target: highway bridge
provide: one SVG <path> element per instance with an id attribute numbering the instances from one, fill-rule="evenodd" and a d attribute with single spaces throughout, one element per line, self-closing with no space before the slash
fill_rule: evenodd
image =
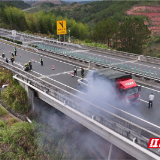
<path id="1" fill-rule="evenodd" d="M 120 148 L 138 159 L 159 159 L 159 149 L 147 149 L 147 143 L 150 138 L 159 137 L 160 130 L 159 121 L 159 115 L 160 111 L 159 104 L 159 87 L 155 88 L 150 85 L 142 84 L 141 101 L 137 106 L 124 106 L 120 104 L 104 101 L 94 100 L 84 91 L 79 89 L 77 85 L 77 79 L 80 78 L 80 70 L 78 70 L 78 76 L 73 78 L 72 79 L 71 73 L 75 65 L 79 68 L 85 67 L 85 77 L 91 72 L 92 65 L 88 69 L 89 64 L 81 63 L 78 61 L 66 60 L 61 56 L 44 51 L 38 50 L 37 52 L 27 51 L 23 49 L 17 48 L 17 53 L 16 60 L 14 65 L 6 64 L 2 58 L 0 65 L 13 71 L 15 74 L 14 78 L 18 80 L 27 88 L 37 91 L 40 98 L 87 127 Z M 98 53 L 98 56 L 102 59 L 110 61 L 114 59 L 115 62 L 131 65 L 140 66 L 147 70 L 153 68 L 159 77 L 159 65 L 157 65 L 150 63 L 141 62 L 123 57 L 118 57 L 101 53 Z M 49 42 L 44 42 L 42 41 L 37 44 L 43 44 L 64 50 L 92 56 L 97 56 L 96 52 L 70 46 L 63 46 L 56 44 L 52 44 Z M 10 58 L 9 50 L 13 51 L 14 47 L 5 43 L 0 42 L 1 53 L 6 53 L 6 57 Z M 33 61 L 33 71 L 29 73 L 25 73 L 22 68 L 27 61 Z M 154 93 L 155 97 L 154 105 L 152 109 L 148 109 L 148 97 L 151 92 Z M 40 66 L 40 56 L 42 56 L 44 61 L 44 66 Z M 1 32 L 0 35 L 12 37 L 7 33 Z M 17 36 L 16 39 L 19 40 L 21 36 Z M 54 64 L 55 70 L 51 69 Z M 28 40 L 33 41 L 33 39 L 26 39 Z"/>

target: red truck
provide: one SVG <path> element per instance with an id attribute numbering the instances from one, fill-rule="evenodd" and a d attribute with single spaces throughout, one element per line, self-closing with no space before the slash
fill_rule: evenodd
<path id="1" fill-rule="evenodd" d="M 93 73 L 93 77 L 94 79 L 99 78 L 104 78 L 111 82 L 116 90 L 118 95 L 119 95 L 120 99 L 122 99 L 125 103 L 130 105 L 133 104 L 134 104 L 140 101 L 140 96 L 141 86 L 138 86 L 134 80 L 132 79 L 132 75 L 119 71 L 108 68 L 105 68 L 98 70 Z"/>

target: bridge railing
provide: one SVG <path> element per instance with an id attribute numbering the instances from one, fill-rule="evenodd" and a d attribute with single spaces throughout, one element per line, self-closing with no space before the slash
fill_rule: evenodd
<path id="1" fill-rule="evenodd" d="M 140 126 L 129 121 L 104 109 L 100 106 L 93 104 L 85 99 L 78 97 L 73 94 L 62 89 L 54 85 L 47 82 L 21 70 L 17 67 L 9 64 L 7 64 L 4 62 L 0 61 L 0 66 L 6 68 L 10 70 L 15 74 L 16 74 L 16 77 L 41 90 L 47 94 L 51 96 L 65 104 L 83 114 L 103 125 L 109 128 L 115 132 L 130 140 L 131 141 L 133 141 L 140 146 L 146 149 L 159 156 L 160 156 L 159 150 L 155 148 L 154 149 L 148 148 L 148 143 L 150 138 L 160 138 L 159 134 L 157 134 Z M 151 125 L 150 129 L 160 133 L 160 129 L 156 127 Z"/>
<path id="2" fill-rule="evenodd" d="M 44 37 L 46 38 L 38 36 L 37 36 L 30 34 L 23 33 L 19 32 L 18 32 L 15 34 L 30 38 L 39 39 L 39 40 L 48 42 L 52 43 L 56 43 L 61 45 L 65 45 L 74 47 L 81 48 L 81 46 L 77 44 L 64 42 L 61 42 L 55 39 L 51 39 Z M 0 28 L 1 31 L 9 33 L 12 33 L 12 31 L 7 29 Z"/>
<path id="3" fill-rule="evenodd" d="M 146 69 L 142 70 L 141 68 L 137 68 L 136 66 L 133 66 L 125 64 L 116 63 L 112 61 L 112 62 L 107 60 L 101 59 L 97 57 L 87 56 L 85 54 L 81 54 L 57 48 L 45 45 L 37 44 L 37 49 L 42 51 L 44 51 L 40 53 L 42 54 L 45 52 L 50 54 L 50 55 L 63 60 L 73 63 L 76 65 L 84 66 L 87 67 L 100 69 L 101 68 L 111 68 L 115 70 L 121 71 L 123 72 L 132 74 L 132 78 L 136 81 L 140 83 L 141 83 L 158 88 L 160 88 L 160 78 L 157 74 L 156 71 L 153 72 L 150 70 L 147 71 Z"/>
<path id="4" fill-rule="evenodd" d="M 62 45 L 66 45 L 78 48 L 87 49 L 104 53 L 108 54 L 122 57 L 132 59 L 139 59 L 139 61 L 151 63 L 158 64 L 160 64 L 160 58 L 148 56 L 139 55 L 132 53 L 131 53 L 120 51 L 109 49 L 105 49 L 98 47 L 84 45 L 69 43 L 65 42 L 61 42 L 55 39 L 51 39 L 45 38 L 38 36 L 33 35 L 19 32 L 17 32 L 18 35 L 22 35 L 23 36 L 32 38 L 40 40 L 49 42 L 54 43 L 60 44 Z M 9 33 L 12 33 L 12 31 L 7 29 L 0 28 L 1 31 Z"/>

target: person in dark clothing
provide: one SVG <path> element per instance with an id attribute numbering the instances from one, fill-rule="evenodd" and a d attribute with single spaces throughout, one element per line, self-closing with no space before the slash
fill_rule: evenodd
<path id="1" fill-rule="evenodd" d="M 29 61 L 29 66 L 31 72 L 32 69 L 32 63 L 33 62 Z"/>
<path id="2" fill-rule="evenodd" d="M 43 60 L 41 56 L 40 60 L 42 67 L 43 65 Z"/>
<path id="3" fill-rule="evenodd" d="M 81 68 L 81 77 L 84 78 L 84 70 L 85 69 Z"/>
<path id="4" fill-rule="evenodd" d="M 29 71 L 30 69 L 28 63 L 25 63 L 24 71 Z"/>
<path id="5" fill-rule="evenodd" d="M 11 60 L 13 66 L 14 58 L 15 57 L 11 57 Z"/>
<path id="6" fill-rule="evenodd" d="M 149 96 L 149 107 L 147 108 L 152 108 L 153 104 L 154 96 L 152 92 Z"/>
<path id="7" fill-rule="evenodd" d="M 3 52 L 2 57 L 5 58 L 5 54 Z"/>
<path id="8" fill-rule="evenodd" d="M 14 49 L 15 55 L 16 57 L 16 51 L 17 53 L 16 47 Z"/>
<path id="9" fill-rule="evenodd" d="M 6 58 L 6 63 L 8 63 L 8 58 Z"/>
<path id="10" fill-rule="evenodd" d="M 74 76 L 77 76 L 77 69 L 75 65 L 74 72 Z"/>
<path id="11" fill-rule="evenodd" d="M 13 58 L 15 56 L 13 52 L 11 53 L 12 55 Z"/>

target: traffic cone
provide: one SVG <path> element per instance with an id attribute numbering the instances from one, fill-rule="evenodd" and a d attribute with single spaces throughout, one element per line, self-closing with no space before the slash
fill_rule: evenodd
<path id="1" fill-rule="evenodd" d="M 35 59 L 33 59 L 34 61 L 35 64 Z"/>
<path id="2" fill-rule="evenodd" d="M 74 75 L 72 71 L 72 73 L 72 78 Z"/>
<path id="3" fill-rule="evenodd" d="M 11 49 L 9 52 L 11 53 Z"/>
<path id="4" fill-rule="evenodd" d="M 52 65 L 52 70 L 54 70 L 54 65 Z"/>
<path id="5" fill-rule="evenodd" d="M 20 54 L 20 59 L 21 57 L 21 52 Z"/>

